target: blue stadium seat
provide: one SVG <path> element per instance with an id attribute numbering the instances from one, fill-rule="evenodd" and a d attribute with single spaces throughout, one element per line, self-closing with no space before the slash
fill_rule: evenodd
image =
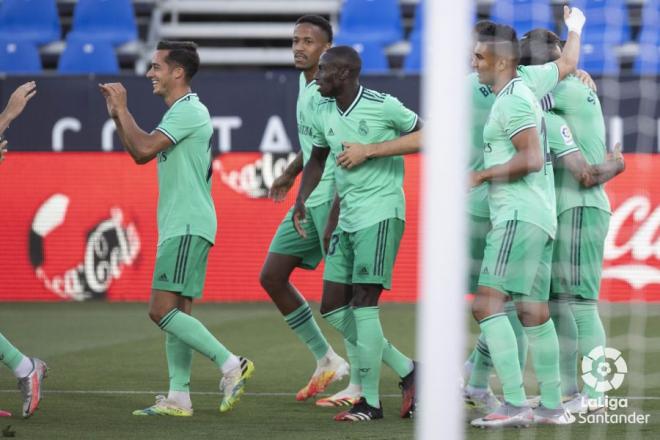
<path id="1" fill-rule="evenodd" d="M 130 0 L 79 0 L 75 7 L 72 30 L 70 34 L 77 38 L 85 38 L 106 39 L 114 45 L 119 45 L 137 39 L 137 29 L 133 7 Z"/>
<path id="2" fill-rule="evenodd" d="M 586 23 L 581 36 L 582 43 L 592 44 L 619 45 L 624 43 L 630 40 L 630 30 L 626 0 L 571 0 L 570 5 L 581 9 L 585 14 L 587 18 Z"/>
<path id="3" fill-rule="evenodd" d="M 364 74 L 374 74 L 385 73 L 389 71 L 389 63 L 382 44 L 374 41 L 356 41 L 348 39 L 340 35 L 339 37 L 335 38 L 334 45 L 339 46 L 344 45 L 353 47 L 359 54 L 362 61 L 362 68 L 361 72 Z"/>
<path id="4" fill-rule="evenodd" d="M 32 42 L 34 44 L 40 45 L 56 41 L 60 39 L 60 26 L 56 0 L 3 0 L 0 4 L 0 39 L 18 39 Z"/>
<path id="5" fill-rule="evenodd" d="M 351 41 L 370 42 L 377 42 L 383 45 L 391 44 L 403 39 L 403 30 L 401 20 L 401 15 L 398 0 L 346 0 L 342 9 L 339 24 L 339 34 Z"/>
<path id="6" fill-rule="evenodd" d="M 414 34 L 421 33 L 423 34 L 424 30 L 424 17 L 425 11 L 424 13 L 425 8 L 424 6 L 425 0 L 420 0 L 415 9 L 415 13 L 413 26 L 411 34 L 411 39 Z"/>
<path id="7" fill-rule="evenodd" d="M 515 28 L 519 36 L 535 28 L 544 28 L 554 30 L 555 26 L 551 6 L 549 0 L 497 0 L 494 4 L 491 11 L 491 20 L 496 22 L 510 25 Z"/>
<path id="8" fill-rule="evenodd" d="M 64 74 L 83 74 L 87 73 L 108 74 L 115 74 L 119 72 L 119 66 L 116 54 L 114 48 L 110 42 L 104 39 L 89 39 L 74 37 L 68 37 L 66 47 L 60 57 L 58 65 L 58 72 Z"/>
<path id="9" fill-rule="evenodd" d="M 579 67 L 584 70 L 592 74 L 601 75 L 617 75 L 620 71 L 620 66 L 619 61 L 613 47 L 611 45 L 599 44 L 582 44 Z"/>
<path id="10" fill-rule="evenodd" d="M 422 49 L 423 51 L 422 42 L 422 33 L 418 32 L 415 32 L 411 35 L 410 40 L 411 50 L 406 57 L 404 61 L 404 70 L 408 73 L 420 73 L 422 68 Z"/>
<path id="11" fill-rule="evenodd" d="M 656 75 L 660 73 L 660 0 L 647 0 L 642 12 L 642 16 L 641 31 L 639 41 L 639 46 L 640 52 L 634 66 L 635 72 L 641 75 Z"/>
<path id="12" fill-rule="evenodd" d="M 13 39 L 4 39 L 0 41 L 0 72 L 8 74 L 31 73 L 40 73 L 42 69 L 41 59 L 38 49 L 35 44 L 29 41 Z"/>

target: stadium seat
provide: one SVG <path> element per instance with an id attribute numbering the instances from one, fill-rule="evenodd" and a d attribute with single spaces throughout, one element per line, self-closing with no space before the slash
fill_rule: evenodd
<path id="1" fill-rule="evenodd" d="M 411 50 L 406 57 L 404 61 L 404 70 L 408 73 L 420 73 L 422 66 L 422 62 L 421 58 L 422 54 L 422 32 L 415 32 L 411 35 L 410 40 Z"/>
<path id="2" fill-rule="evenodd" d="M 7 74 L 32 73 L 39 73 L 42 69 L 41 59 L 38 49 L 35 44 L 29 41 L 10 39 L 5 40 L 0 40 L 0 72 Z"/>
<path id="3" fill-rule="evenodd" d="M 375 74 L 388 72 L 389 68 L 389 63 L 383 47 L 380 43 L 372 41 L 356 41 L 348 40 L 342 36 L 335 39 L 334 46 L 339 46 L 344 45 L 353 47 L 360 55 L 362 62 L 362 68 L 361 72 L 364 74 Z"/>
<path id="4" fill-rule="evenodd" d="M 620 45 L 630 40 L 630 32 L 628 8 L 627 9 L 626 0 L 571 0 L 570 5 L 581 9 L 585 14 L 587 18 L 581 37 L 582 43 L 598 45 L 602 44 L 607 45 Z"/>
<path id="5" fill-rule="evenodd" d="M 119 72 L 119 66 L 116 54 L 114 48 L 110 42 L 104 39 L 89 39 L 73 37 L 67 39 L 66 47 L 60 57 L 58 65 L 58 72 L 64 74 L 83 74 L 87 73 L 108 74 L 115 74 Z"/>
<path id="6" fill-rule="evenodd" d="M 55 41 L 60 40 L 60 26 L 56 0 L 3 0 L 0 4 L 0 39 L 18 39 L 31 42 L 34 44 L 41 45 Z"/>
<path id="7" fill-rule="evenodd" d="M 79 38 L 85 38 L 106 39 L 114 45 L 119 45 L 137 39 L 137 30 L 133 7 L 130 0 L 79 0 L 75 7 L 72 30 L 69 35 Z"/>
<path id="8" fill-rule="evenodd" d="M 581 50 L 579 66 L 582 69 L 592 74 L 599 75 L 617 75 L 620 71 L 620 66 L 619 61 L 613 47 L 609 45 L 601 44 L 583 44 Z"/>
<path id="9" fill-rule="evenodd" d="M 634 64 L 635 73 L 642 75 L 656 75 L 660 73 L 660 31 L 658 28 L 660 21 L 660 0 L 647 0 L 642 12 L 642 16 L 641 31 L 639 41 L 639 55 Z"/>
<path id="10" fill-rule="evenodd" d="M 555 24 L 549 0 L 497 0 L 494 4 L 491 11 L 491 20 L 496 22 L 510 25 L 515 28 L 519 36 L 535 28 L 543 28 L 555 30 Z"/>
<path id="11" fill-rule="evenodd" d="M 425 0 L 420 0 L 415 9 L 414 21 L 412 30 L 411 35 L 411 39 L 414 34 L 421 33 L 423 34 L 424 28 L 424 6 Z"/>
<path id="12" fill-rule="evenodd" d="M 403 31 L 398 0 L 346 0 L 341 12 L 339 26 L 339 34 L 348 40 L 364 42 L 376 42 L 382 45 L 388 45 L 403 39 Z"/>

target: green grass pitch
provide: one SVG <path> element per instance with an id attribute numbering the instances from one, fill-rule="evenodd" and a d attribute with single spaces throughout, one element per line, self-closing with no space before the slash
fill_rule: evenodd
<path id="1" fill-rule="evenodd" d="M 192 396 L 195 412 L 192 418 L 134 417 L 130 411 L 153 404 L 154 395 L 167 389 L 167 375 L 162 332 L 147 318 L 146 304 L 88 303 L 27 304 L 4 303 L 0 308 L 0 330 L 26 354 L 39 356 L 47 362 L 50 369 L 41 406 L 34 417 L 24 420 L 16 416 L 20 411 L 19 395 L 15 388 L 15 380 L 6 368 L 0 369 L 0 407 L 14 412 L 14 417 L 0 419 L 0 431 L 10 424 L 18 439 L 195 439 L 199 438 L 291 440 L 358 439 L 414 439 L 414 422 L 397 418 L 400 399 L 396 376 L 384 366 L 381 386 L 385 418 L 381 421 L 354 424 L 333 422 L 332 417 L 338 410 L 315 407 L 313 402 L 295 402 L 294 394 L 306 382 L 314 367 L 313 359 L 289 329 L 271 304 L 202 304 L 194 306 L 194 313 L 230 350 L 254 359 L 257 369 L 247 388 L 247 393 L 234 411 L 223 415 L 218 412 L 218 372 L 208 360 L 196 354 L 193 363 Z M 630 400 L 631 407 L 617 412 L 643 412 L 651 415 L 649 425 L 574 425 L 569 428 L 535 428 L 502 432 L 485 432 L 466 427 L 466 439 L 522 438 L 527 439 L 610 438 L 625 439 L 627 433 L 633 438 L 650 437 L 660 429 L 660 387 L 653 375 L 660 363 L 660 347 L 652 351 L 624 351 L 631 377 L 615 395 L 646 396 L 645 400 Z M 612 345 L 636 343 L 626 337 L 631 331 L 651 338 L 660 333 L 659 305 L 645 306 L 639 311 L 649 319 L 641 323 L 630 319 L 630 305 L 606 305 L 603 310 Z M 381 307 L 383 324 L 387 337 L 405 353 L 414 354 L 415 309 L 413 305 L 387 304 Z M 345 352 L 338 334 L 318 318 L 319 323 L 337 352 Z M 536 392 L 533 377 L 528 371 L 528 390 Z M 331 393 L 345 386 L 345 381 L 330 388 Z M 641 369 L 646 375 L 646 382 L 639 382 Z M 477 328 L 471 325 L 472 338 Z M 476 414 L 467 412 L 466 420 Z"/>

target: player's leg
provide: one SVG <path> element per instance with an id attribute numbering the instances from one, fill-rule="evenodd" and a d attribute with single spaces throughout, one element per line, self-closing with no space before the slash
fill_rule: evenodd
<path id="1" fill-rule="evenodd" d="M 606 334 L 598 310 L 598 302 L 602 270 L 604 243 L 609 227 L 610 214 L 597 208 L 581 207 L 576 215 L 576 232 L 574 242 L 574 260 L 572 265 L 573 273 L 573 278 L 570 283 L 570 293 L 572 297 L 571 307 L 574 315 L 578 330 L 578 348 L 580 357 L 588 356 L 595 347 L 606 347 Z M 595 390 L 586 383 L 582 392 L 592 401 L 598 399 L 602 401 L 603 393 Z M 601 404 L 588 410 L 600 409 Z"/>
<path id="2" fill-rule="evenodd" d="M 505 304 L 509 299 L 509 291 L 506 286 L 507 274 L 513 272 L 509 266 L 509 261 L 517 232 L 517 222 L 511 221 L 494 226 L 487 236 L 483 261 L 479 279 L 479 286 L 472 305 L 473 316 L 479 324 L 494 366 L 502 385 L 505 403 L 486 416 L 472 421 L 472 425 L 480 427 L 523 426 L 529 425 L 533 419 L 531 411 L 526 405 L 526 398 L 523 386 L 523 379 L 518 356 L 518 346 L 513 328 L 504 310 Z"/>
<path id="3" fill-rule="evenodd" d="M 30 417 L 36 410 L 41 400 L 41 388 L 43 380 L 47 374 L 47 367 L 45 363 L 39 359 L 27 357 L 22 353 L 8 340 L 0 332 L 0 361 L 12 371 L 18 380 L 18 385 L 22 395 L 23 401 L 23 406 L 22 411 L 23 417 Z"/>

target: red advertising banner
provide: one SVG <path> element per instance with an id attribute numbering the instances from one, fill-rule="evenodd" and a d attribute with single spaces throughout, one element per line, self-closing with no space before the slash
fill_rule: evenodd
<path id="1" fill-rule="evenodd" d="M 144 301 L 148 299 L 157 244 L 156 209 L 158 192 L 155 163 L 137 167 L 125 153 L 12 153 L 0 167 L 0 268 L 0 301 L 44 301 L 106 299 L 112 301 Z M 231 153 L 220 156 L 214 161 L 213 192 L 218 218 L 217 242 L 210 255 L 204 298 L 209 301 L 257 301 L 269 299 L 258 283 L 259 273 L 273 234 L 292 203 L 296 188 L 292 190 L 288 201 L 277 204 L 264 197 L 272 180 L 286 165 L 287 157 L 256 153 Z M 643 300 L 660 302 L 660 208 L 660 182 L 652 177 L 660 172 L 660 155 L 627 155 L 627 171 L 607 186 L 614 212 L 605 251 L 604 277 L 601 298 L 614 301 Z M 385 301 L 414 301 L 418 295 L 417 264 L 420 156 L 406 157 L 407 225 L 395 268 L 392 291 L 383 294 Z M 315 271 L 295 271 L 293 281 L 309 300 L 320 299 L 322 268 Z M 442 203 L 442 192 L 438 191 L 438 203 Z"/>

